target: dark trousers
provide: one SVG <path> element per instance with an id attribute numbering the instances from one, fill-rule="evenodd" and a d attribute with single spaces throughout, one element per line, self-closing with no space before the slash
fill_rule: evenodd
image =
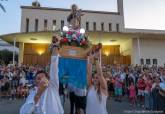
<path id="1" fill-rule="evenodd" d="M 159 93 L 157 97 L 159 98 L 157 98 L 158 102 L 158 111 L 162 111 L 161 114 L 163 111 L 163 114 L 165 113 L 165 97 L 161 96 L 160 93 Z"/>
<path id="2" fill-rule="evenodd" d="M 70 104 L 70 114 L 74 114 L 74 110 L 75 102 L 75 96 L 74 92 L 70 92 L 69 94 Z"/>
<path id="3" fill-rule="evenodd" d="M 75 104 L 76 110 L 76 114 L 79 114 L 80 113 L 80 109 L 81 109 L 83 110 L 83 114 L 86 114 L 86 96 L 76 96 L 75 94 Z"/>

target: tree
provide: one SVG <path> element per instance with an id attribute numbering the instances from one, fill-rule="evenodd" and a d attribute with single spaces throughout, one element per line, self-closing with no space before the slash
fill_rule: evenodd
<path id="1" fill-rule="evenodd" d="M 0 53 L 0 65 L 2 63 L 9 64 L 11 60 L 12 62 L 13 59 L 13 52 L 6 50 L 1 50 Z M 18 54 L 16 54 L 15 59 L 17 62 L 18 60 Z"/>
<path id="2" fill-rule="evenodd" d="M 0 9 L 1 9 L 5 12 L 6 12 L 5 8 L 0 2 Z M 1 1 L 8 1 L 6 0 L 0 0 Z"/>
<path id="3" fill-rule="evenodd" d="M 39 0 L 37 0 L 33 2 L 32 1 L 32 6 L 35 7 L 40 7 L 41 6 L 39 2 L 38 1 Z"/>

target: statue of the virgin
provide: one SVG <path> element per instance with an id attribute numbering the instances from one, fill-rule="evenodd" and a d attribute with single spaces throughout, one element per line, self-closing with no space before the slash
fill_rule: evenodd
<path id="1" fill-rule="evenodd" d="M 81 16 L 83 16 L 81 9 L 78 9 L 78 6 L 75 4 L 74 3 L 71 7 L 71 12 L 69 16 L 68 15 L 67 20 L 70 26 L 72 26 L 73 29 L 79 29 L 81 25 Z"/>

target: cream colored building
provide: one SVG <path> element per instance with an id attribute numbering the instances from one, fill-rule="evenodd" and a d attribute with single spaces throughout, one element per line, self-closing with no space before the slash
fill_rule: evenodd
<path id="1" fill-rule="evenodd" d="M 118 6 L 118 12 L 112 12 L 94 11 L 84 10 L 82 11 L 84 15 L 81 21 L 81 27 L 86 29 L 86 31 L 89 35 L 89 40 L 94 44 L 101 42 L 105 46 L 119 46 L 119 55 L 130 56 L 130 64 L 140 64 L 142 63 L 164 65 L 165 63 L 165 31 L 152 30 L 126 29 L 124 23 L 123 0 L 117 0 Z M 13 42 L 15 38 L 19 45 L 19 51 L 20 49 L 19 58 L 19 63 L 25 62 L 24 56 L 33 58 L 35 54 L 35 58 L 41 58 L 45 51 L 42 47 L 42 45 L 50 43 L 53 32 L 53 30 L 61 30 L 64 25 L 68 25 L 66 19 L 70 12 L 70 9 L 55 8 L 43 7 L 25 6 L 21 6 L 22 13 L 21 18 L 21 28 L 20 33 L 14 33 L 0 36 L 3 40 Z M 103 53 L 107 56 L 112 54 L 109 48 L 106 52 L 106 49 L 105 49 Z M 31 54 L 28 48 L 33 51 L 37 51 Z M 35 63 L 35 61 L 31 60 L 30 63 Z M 28 44 L 33 44 L 30 48 Z M 48 60 L 45 56 L 44 58 L 43 56 L 44 60 Z M 24 51 L 26 47 L 27 51 L 25 53 Z M 117 61 L 117 59 L 113 59 L 113 61 Z M 41 46 L 37 46 L 38 43 Z M 34 47 L 37 50 L 33 50 Z M 27 59 L 25 63 L 28 63 Z M 39 56 L 36 55 L 38 52 Z M 113 56 L 114 58 L 117 56 Z M 39 61 L 41 60 L 35 59 Z"/>

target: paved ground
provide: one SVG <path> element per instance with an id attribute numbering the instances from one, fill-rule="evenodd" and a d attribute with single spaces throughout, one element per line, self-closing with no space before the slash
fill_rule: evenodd
<path id="1" fill-rule="evenodd" d="M 134 108 L 130 106 L 128 102 L 125 99 L 122 103 L 116 102 L 112 99 L 113 100 L 108 100 L 107 104 L 108 114 L 141 114 L 137 111 L 143 111 L 138 107 Z M 14 101 L 8 100 L 4 100 L 4 99 L 2 100 L 1 98 L 0 103 L 0 114 L 19 114 L 19 110 L 24 101 L 25 100 L 12 100 Z M 66 113 L 64 114 L 70 114 L 68 113 L 69 111 L 69 102 L 67 102 L 65 108 Z M 144 112 L 142 113 L 144 114 Z"/>

